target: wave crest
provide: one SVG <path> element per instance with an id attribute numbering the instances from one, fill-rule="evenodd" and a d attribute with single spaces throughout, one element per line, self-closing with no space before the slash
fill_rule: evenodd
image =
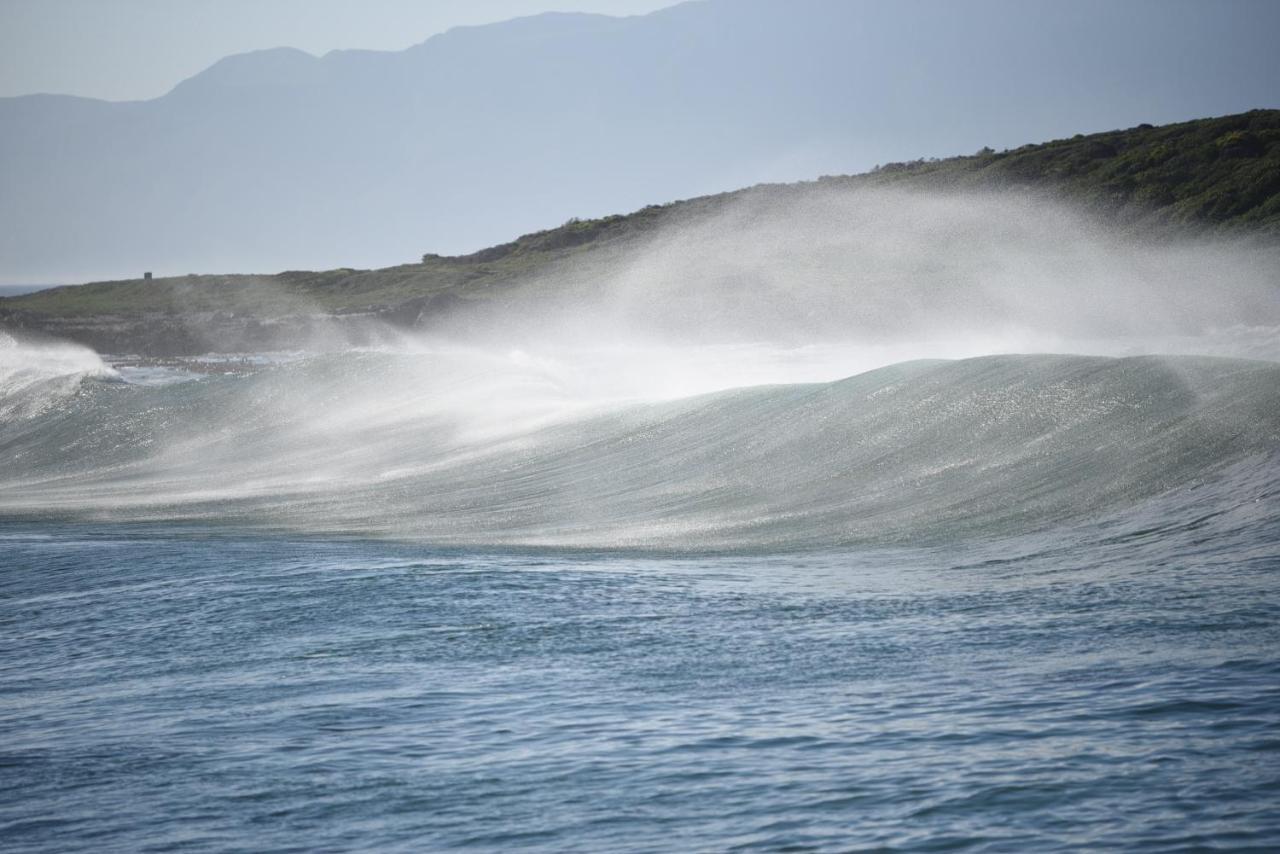
<path id="1" fill-rule="evenodd" d="M 565 380 L 543 365 L 506 378 L 435 355 L 366 354 L 314 358 L 253 373 L 154 388 L 96 386 L 24 423 L 0 426 L 0 451 L 8 462 L 0 502 L 3 515 L 147 520 L 202 519 L 276 528 L 420 538 L 439 543 L 667 548 L 786 548 L 1013 534 L 1105 515 L 1208 480 L 1242 460 L 1275 472 L 1280 438 L 1280 364 L 1198 357 L 1003 356 L 903 363 L 833 382 L 743 388 L 670 401 L 586 403 L 566 392 Z"/>

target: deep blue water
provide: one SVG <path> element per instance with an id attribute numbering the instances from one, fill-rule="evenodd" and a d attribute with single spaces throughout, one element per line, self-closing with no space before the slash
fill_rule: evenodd
<path id="1" fill-rule="evenodd" d="M 973 546 L 771 556 L 672 557 L 598 553 L 472 553 L 398 544 L 250 535 L 196 528 L 8 523 L 0 534 L 0 849 L 22 851 L 693 850 L 836 851 L 1274 850 L 1280 843 L 1280 557 L 1274 532 L 1237 513 L 1232 523 L 1194 518 L 1160 529 L 1097 527 Z"/>

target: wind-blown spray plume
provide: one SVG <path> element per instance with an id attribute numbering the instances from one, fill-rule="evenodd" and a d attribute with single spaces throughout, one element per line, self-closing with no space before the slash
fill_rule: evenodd
<path id="1" fill-rule="evenodd" d="M 1011 534 L 1111 514 L 1174 495 L 1236 506 L 1275 491 L 1280 444 L 1280 366 L 1276 330 L 1280 323 L 1274 253 L 1242 244 L 1144 243 L 1110 234 L 1083 214 L 1021 196 L 815 193 L 799 199 L 762 192 L 713 217 L 693 218 L 496 298 L 428 335 L 383 333 L 384 346 L 322 355 L 158 388 L 84 381 L 104 370 L 86 350 L 61 369 L 59 390 L 11 408 L 0 433 L 4 515 L 143 520 L 213 519 L 282 528 L 423 538 L 440 543 L 675 548 L 784 548 Z M 1139 356 L 1157 353 L 1201 353 L 1233 358 Z M 1045 351 L 1085 355 L 1009 355 Z"/>

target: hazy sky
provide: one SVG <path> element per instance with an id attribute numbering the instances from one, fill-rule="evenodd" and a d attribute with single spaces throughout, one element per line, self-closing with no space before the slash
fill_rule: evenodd
<path id="1" fill-rule="evenodd" d="M 454 26 L 487 23 L 549 11 L 579 11 L 618 15 L 641 14 L 676 3 L 672 0 L 0 0 L 0 96 L 40 93 L 72 94 L 114 100 L 155 98 L 225 56 L 261 48 L 292 46 L 317 54 L 344 48 L 400 50 Z"/>
<path id="2" fill-rule="evenodd" d="M 558 9 L 633 16 L 675 4 L 666 0 L 0 0 L 0 93 L 60 92 L 120 99 L 156 97 L 232 54 L 283 46 L 226 62 L 169 98 L 148 104 L 98 104 L 67 99 L 0 98 L 0 282 L 61 282 L 187 272 L 236 272 L 387 266 L 435 252 L 467 253 L 578 217 L 594 217 L 751 185 L 863 171 L 878 163 L 999 149 L 1086 133 L 1280 106 L 1280 0 L 725 0 L 682 4 L 647 19 L 538 19 L 456 35 L 408 55 L 395 53 L 458 25 L 488 23 Z M 319 55 L 344 47 L 387 51 L 318 61 L 297 53 L 297 48 Z"/>

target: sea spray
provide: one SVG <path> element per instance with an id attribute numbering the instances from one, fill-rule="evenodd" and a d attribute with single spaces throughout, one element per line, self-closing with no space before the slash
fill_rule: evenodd
<path id="1" fill-rule="evenodd" d="M 23 337 L 0 330 L 0 424 L 28 419 L 38 415 L 77 390 L 82 379 L 120 380 L 119 374 L 105 363 L 97 353 L 87 347 L 64 341 Z"/>
<path id="2" fill-rule="evenodd" d="M 469 307 L 425 330 L 385 326 L 344 340 L 340 324 L 322 323 L 306 354 L 288 363 L 261 362 L 164 387 L 111 387 L 89 380 L 111 376 L 99 356 L 72 345 L 13 345 L 1 439 L 2 514 L 131 520 L 208 520 L 302 531 L 364 533 L 449 543 L 694 549 L 791 548 L 1017 533 L 1136 505 L 1254 458 L 1269 471 L 1274 462 L 1280 344 L 1275 253 L 1260 246 L 1190 240 L 1154 243 L 1111 233 L 1077 209 L 1019 194 L 864 192 L 775 193 L 766 188 L 634 240 L 570 256 L 553 277 L 472 298 Z"/>
<path id="3" fill-rule="evenodd" d="M 321 533 L 354 532 L 472 546 L 492 544 L 705 549 L 772 549 L 1012 535 L 1120 510 L 1215 476 L 1243 460 L 1274 471 L 1280 440 L 1280 364 L 1194 357 L 1005 356 L 905 363 L 834 382 L 759 386 L 663 401 L 593 398 L 548 366 L 519 359 L 481 370 L 474 359 L 365 353 L 321 357 L 256 372 L 164 387 L 93 388 L 43 416 L 38 428 L 4 433 L 0 447 L 9 456 L 0 513 L 28 518 L 48 513 L 123 520 L 209 520 Z M 75 445 L 84 452 L 68 462 L 65 437 L 89 434 Z"/>
<path id="4" fill-rule="evenodd" d="M 542 278 L 486 294 L 457 319 L 443 318 L 437 330 L 484 346 L 516 346 L 533 351 L 575 344 L 590 348 L 635 341 L 649 346 L 766 343 L 789 348 L 834 346 L 862 353 L 841 375 L 915 358 L 954 358 L 1015 352 L 1056 352 L 1112 355 L 1177 352 L 1280 359 L 1280 253 L 1266 243 L 1196 237 L 1143 238 L 1114 231 L 1095 215 L 1070 204 L 1017 192 L 935 192 L 762 188 L 742 194 L 733 203 L 698 206 L 660 228 L 573 255 Z"/>

